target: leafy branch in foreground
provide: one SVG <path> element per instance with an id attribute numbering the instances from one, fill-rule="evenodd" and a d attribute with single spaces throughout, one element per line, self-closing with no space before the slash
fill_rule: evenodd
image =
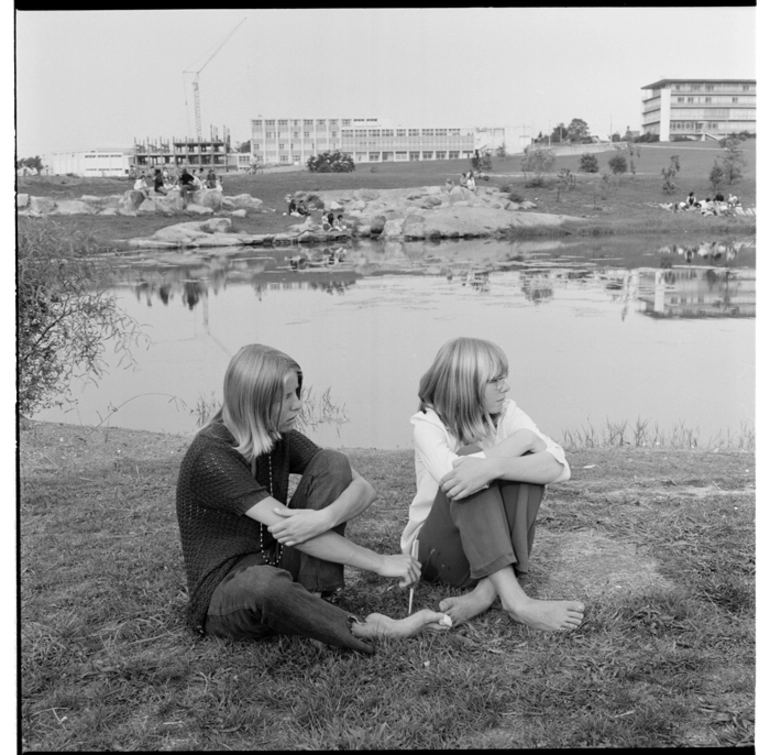
<path id="1" fill-rule="evenodd" d="M 104 288 L 104 265 L 94 256 L 95 244 L 82 234 L 67 238 L 56 224 L 49 220 L 34 220 L 19 225 L 17 241 L 17 352 L 18 382 L 17 395 L 19 412 L 24 416 L 51 406 L 60 406 L 70 401 L 72 379 L 82 377 L 95 382 L 105 371 L 104 355 L 108 342 L 120 357 L 120 365 L 134 363 L 130 347 L 147 337 L 143 335 L 137 322 L 118 307 L 115 296 Z"/>

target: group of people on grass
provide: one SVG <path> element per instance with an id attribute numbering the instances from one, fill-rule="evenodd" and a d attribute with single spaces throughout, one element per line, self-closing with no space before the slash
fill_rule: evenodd
<path id="1" fill-rule="evenodd" d="M 205 176 L 202 168 L 196 173 L 183 168 L 177 177 L 171 175 L 166 167 L 154 169 L 152 178 L 143 172 L 136 179 L 133 186 L 133 190 L 142 192 L 146 198 L 150 196 L 151 191 L 156 195 L 164 196 L 174 189 L 179 189 L 185 206 L 187 206 L 189 195 L 195 191 L 204 188 L 223 190 L 221 179 L 211 168 Z"/>
<path id="2" fill-rule="evenodd" d="M 338 450 L 322 449 L 296 428 L 302 407 L 303 370 L 293 358 L 261 343 L 244 346 L 231 360 L 225 374 L 222 407 L 197 434 L 181 462 L 177 488 L 177 512 L 188 587 L 188 623 L 197 633 L 255 641 L 275 635 L 298 635 L 326 645 L 373 653 L 376 638 L 407 638 L 424 631 L 441 632 L 483 613 L 497 600 L 511 619 L 534 629 L 564 631 L 579 627 L 586 607 L 580 600 L 536 600 L 527 595 L 518 581 L 528 572 L 538 511 L 547 484 L 569 479 L 571 471 L 562 448 L 539 430 L 533 421 L 508 395 L 508 360 L 499 346 L 482 339 L 462 337 L 444 344 L 419 382 L 417 412 L 411 417 L 415 449 L 416 490 L 400 540 L 401 553 L 381 554 L 346 537 L 346 524 L 361 514 L 375 501 L 375 490 Z M 374 611 L 361 619 L 339 604 L 345 564 L 397 580 L 401 588 L 413 587 L 421 578 L 466 591 L 398 619 Z M 289 475 L 300 476 L 294 492 L 289 496 Z"/>
<path id="3" fill-rule="evenodd" d="M 707 197 L 703 200 L 697 200 L 695 193 L 691 191 L 684 200 L 676 203 L 670 203 L 662 206 L 675 212 L 680 211 L 698 211 L 705 215 L 714 215 L 716 216 L 731 213 L 736 207 L 740 207 L 741 203 L 738 197 L 731 193 L 726 197 L 720 192 L 716 193 L 713 198 Z"/>
<path id="4" fill-rule="evenodd" d="M 287 203 L 287 211 L 284 215 L 299 217 L 308 217 L 312 216 L 312 211 L 307 205 L 304 199 L 296 200 L 292 195 L 287 195 L 285 199 Z M 323 212 L 320 221 L 323 230 L 328 232 L 334 230 L 346 230 L 346 226 L 344 222 L 342 213 L 339 213 L 335 216 L 333 211 Z"/>

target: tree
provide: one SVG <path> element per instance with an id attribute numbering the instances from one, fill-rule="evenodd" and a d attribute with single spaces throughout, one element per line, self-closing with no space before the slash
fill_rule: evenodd
<path id="1" fill-rule="evenodd" d="M 668 168 L 663 168 L 661 171 L 664 179 L 663 186 L 663 191 L 668 194 L 674 194 L 677 190 L 675 178 L 680 169 L 679 155 L 672 155 L 670 158 L 670 163 Z"/>
<path id="2" fill-rule="evenodd" d="M 715 193 L 724 179 L 724 169 L 716 159 L 711 169 L 709 176 L 709 181 L 711 184 L 713 190 Z"/>
<path id="3" fill-rule="evenodd" d="M 310 172 L 317 172 L 321 173 L 330 172 L 351 172 L 355 171 L 355 163 L 352 156 L 348 153 L 343 153 L 338 150 L 333 152 L 329 151 L 310 157 L 307 162 L 307 167 Z"/>
<path id="4" fill-rule="evenodd" d="M 500 158 L 506 158 L 508 155 L 506 146 L 505 142 L 501 143 L 496 149 L 496 156 Z"/>
<path id="5" fill-rule="evenodd" d="M 22 158 L 16 161 L 16 165 L 17 169 L 25 167 L 34 169 L 41 173 L 43 170 L 44 165 L 39 155 L 34 157 Z"/>
<path id="6" fill-rule="evenodd" d="M 238 146 L 238 153 L 251 153 L 251 140 L 247 140 L 243 142 Z"/>
<path id="7" fill-rule="evenodd" d="M 725 145 L 726 153 L 721 159 L 721 167 L 723 172 L 724 180 L 730 185 L 742 178 L 744 169 L 746 165 L 746 161 L 740 148 L 741 140 L 738 136 L 726 138 Z"/>
<path id="8" fill-rule="evenodd" d="M 584 120 L 574 117 L 567 128 L 567 139 L 573 143 L 582 143 L 590 137 L 590 131 L 587 123 Z"/>
<path id="9" fill-rule="evenodd" d="M 559 123 L 553 130 L 551 136 L 551 143 L 560 143 L 567 138 L 567 129 L 564 123 Z"/>
<path id="10" fill-rule="evenodd" d="M 555 164 L 555 154 L 553 150 L 545 148 L 533 149 L 529 148 L 521 162 L 521 169 L 525 174 L 534 173 L 534 177 L 529 177 L 525 175 L 525 186 L 542 186 L 544 183 L 544 174 L 552 171 Z"/>
<path id="11" fill-rule="evenodd" d="M 19 412 L 24 416 L 51 406 L 59 406 L 71 400 L 71 379 L 83 376 L 95 382 L 105 369 L 104 354 L 107 343 L 112 342 L 114 351 L 132 362 L 130 347 L 143 337 L 137 323 L 117 306 L 115 297 L 100 284 L 104 272 L 95 255 L 94 245 L 82 236 L 73 237 L 50 220 L 33 220 L 19 225 L 17 244 L 17 355 L 18 377 L 17 396 Z"/>

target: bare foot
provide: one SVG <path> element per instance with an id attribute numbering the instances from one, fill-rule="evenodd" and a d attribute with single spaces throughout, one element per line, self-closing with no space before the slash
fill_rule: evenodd
<path id="1" fill-rule="evenodd" d="M 448 627 L 439 623 L 445 614 L 432 611 L 428 609 L 423 609 L 401 620 L 393 619 L 383 614 L 373 613 L 367 616 L 364 623 L 353 623 L 351 627 L 354 636 L 362 638 L 406 638 L 411 637 L 425 630 L 430 631 L 446 631 Z"/>
<path id="2" fill-rule="evenodd" d="M 451 617 L 454 625 L 462 623 L 487 610 L 492 604 L 496 597 L 496 593 L 489 580 L 481 582 L 470 592 L 459 596 L 446 598 L 439 603 L 439 610 L 444 612 Z"/>
<path id="3" fill-rule="evenodd" d="M 550 631 L 567 631 L 577 628 L 582 622 L 585 608 L 584 604 L 578 601 L 560 601 L 538 600 L 528 598 L 512 608 L 504 607 L 511 618 L 535 629 Z"/>

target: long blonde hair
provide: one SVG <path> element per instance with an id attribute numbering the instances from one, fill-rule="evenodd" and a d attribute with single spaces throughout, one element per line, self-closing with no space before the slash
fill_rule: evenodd
<path id="1" fill-rule="evenodd" d="M 501 348 L 492 342 L 476 338 L 460 337 L 445 343 L 439 350 L 431 366 L 420 380 L 418 394 L 420 400 L 419 409 L 424 412 L 431 407 L 451 433 L 463 444 L 477 443 L 484 439 L 494 426 L 492 418 L 484 408 L 484 394 L 487 382 L 508 372 L 508 361 Z"/>
<path id="2" fill-rule="evenodd" d="M 251 344 L 241 348 L 231 360 L 227 368 L 224 379 L 222 408 L 205 426 L 220 423 L 224 424 L 236 440 L 236 450 L 250 462 L 255 458 L 270 451 L 280 436 L 278 426 L 284 402 L 285 382 L 292 372 L 296 373 L 298 382 L 297 395 L 301 395 L 302 371 L 297 362 L 283 352 L 263 344 Z"/>

